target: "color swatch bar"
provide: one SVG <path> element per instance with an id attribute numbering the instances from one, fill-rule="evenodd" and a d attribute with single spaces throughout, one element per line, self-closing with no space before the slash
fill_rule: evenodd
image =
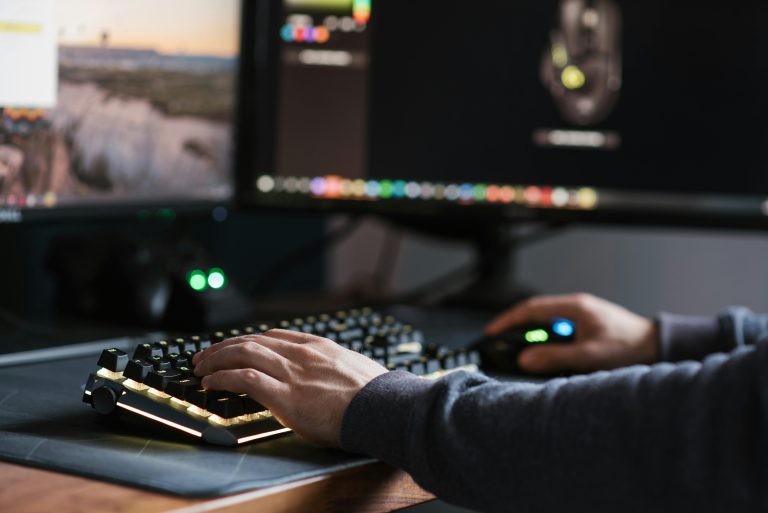
<path id="1" fill-rule="evenodd" d="M 313 177 L 275 177 L 268 175 L 261 175 L 256 182 L 257 190 L 262 193 L 302 194 L 324 199 L 369 201 L 392 200 L 410 200 L 443 201 L 461 204 L 514 204 L 534 208 L 554 208 L 591 210 L 597 208 L 599 200 L 598 193 L 595 189 L 586 187 L 574 188 L 543 186 L 475 183 L 440 183 L 399 180 L 376 180 L 350 179 L 335 175 L 329 175 Z"/>

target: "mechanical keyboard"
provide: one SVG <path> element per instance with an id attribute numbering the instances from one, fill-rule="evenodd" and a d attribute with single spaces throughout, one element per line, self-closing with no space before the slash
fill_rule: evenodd
<path id="1" fill-rule="evenodd" d="M 82 399 L 102 415 L 117 417 L 127 416 L 170 428 L 189 437 L 218 445 L 234 446 L 282 435 L 292 431 L 274 418 L 268 409 L 244 395 L 203 389 L 200 379 L 193 375 L 192 359 L 195 353 L 231 337 L 263 333 L 275 328 L 299 331 L 328 338 L 347 348 L 364 354 L 391 370 L 405 370 L 427 379 L 435 379 L 459 369 L 477 372 L 481 356 L 474 350 L 457 350 L 426 343 L 420 330 L 396 318 L 367 308 L 363 308 L 279 321 L 275 323 L 261 323 L 203 335 L 199 334 L 137 345 L 131 356 L 118 348 L 104 349 L 97 363 L 99 369 L 88 377 Z"/>

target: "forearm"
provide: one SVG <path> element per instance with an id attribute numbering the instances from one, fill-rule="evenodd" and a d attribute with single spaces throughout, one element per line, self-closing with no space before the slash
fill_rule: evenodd
<path id="1" fill-rule="evenodd" d="M 768 353 L 762 345 L 755 349 L 746 349 L 732 356 L 716 355 L 705 362 L 633 368 L 550 382 L 544 385 L 503 384 L 479 375 L 460 373 L 431 384 L 399 372 L 378 377 L 353 400 L 345 417 L 341 440 L 346 449 L 369 454 L 409 471 L 422 486 L 448 501 L 478 509 L 492 511 L 555 511 L 579 505 L 594 511 L 650 510 L 753 511 L 765 506 L 765 420 L 767 383 Z"/>
<path id="2" fill-rule="evenodd" d="M 733 307 L 716 316 L 711 317 L 693 316 L 685 316 L 666 313 L 661 313 L 657 318 L 659 338 L 659 360 L 666 361 L 700 360 L 708 355 L 720 352 L 728 352 L 738 347 L 755 344 L 768 333 L 768 316 L 755 314 L 745 307 Z"/>

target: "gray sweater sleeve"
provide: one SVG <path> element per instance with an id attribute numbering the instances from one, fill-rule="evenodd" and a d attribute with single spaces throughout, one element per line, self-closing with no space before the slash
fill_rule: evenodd
<path id="1" fill-rule="evenodd" d="M 630 511 L 765 511 L 768 507 L 768 344 L 759 344 L 708 357 L 704 362 L 663 363 L 550 381 L 543 384 L 502 383 L 479 374 L 456 372 L 433 383 L 400 371 L 378 376 L 355 397 L 345 413 L 341 436 L 344 449 L 377 457 L 410 473 L 421 486 L 447 501 L 482 511 L 559 512 L 565 510 L 603 512 Z"/>
<path id="2" fill-rule="evenodd" d="M 661 361 L 676 362 L 686 360 L 701 360 L 707 355 L 719 352 L 727 352 L 741 346 L 752 345 L 768 334 L 768 315 L 758 315 L 743 307 L 731 307 L 716 317 L 683 316 L 662 312 L 657 318 L 659 330 L 659 352 Z"/>

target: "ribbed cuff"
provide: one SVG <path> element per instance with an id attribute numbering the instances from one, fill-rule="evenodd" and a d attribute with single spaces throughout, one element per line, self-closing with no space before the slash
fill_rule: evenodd
<path id="1" fill-rule="evenodd" d="M 353 398 L 344 415 L 341 432 L 341 444 L 344 450 L 351 452 L 373 456 L 393 465 L 402 467 L 408 462 L 408 442 L 410 435 L 411 414 L 419 398 L 426 394 L 433 383 L 406 372 L 396 371 L 378 376 L 367 385 Z"/>
<path id="2" fill-rule="evenodd" d="M 659 352 L 661 361 L 674 362 L 686 360 L 701 360 L 710 354 L 727 351 L 731 349 L 726 341 L 722 340 L 719 319 L 714 317 L 685 316 L 667 313 L 662 313 L 657 316 L 659 329 Z"/>

